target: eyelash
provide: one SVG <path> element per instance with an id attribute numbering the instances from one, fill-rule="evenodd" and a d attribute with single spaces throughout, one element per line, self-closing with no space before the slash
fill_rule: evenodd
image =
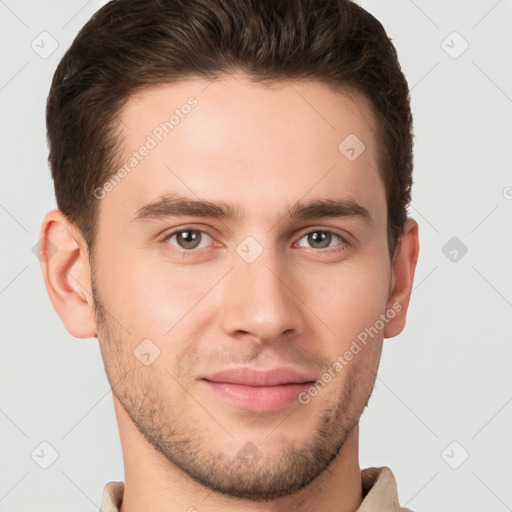
<path id="1" fill-rule="evenodd" d="M 338 253 L 345 250 L 349 247 L 349 244 L 345 237 L 334 231 L 327 229 L 311 229 L 308 231 L 304 232 L 299 236 L 298 240 L 300 240 L 306 236 L 315 233 L 324 233 L 333 235 L 340 240 L 340 244 L 335 248 L 323 248 L 321 249 L 309 248 L 317 253 L 325 253 L 329 254 Z M 192 228 L 185 228 L 187 227 L 178 229 L 166 234 L 161 240 L 165 245 L 169 246 L 169 239 L 177 234 L 189 231 L 201 233 L 202 235 L 206 234 L 208 237 L 213 238 L 209 233 L 200 229 Z M 195 248 L 193 249 L 170 249 L 172 252 L 180 254 L 184 257 L 188 257 L 195 256 L 200 250 L 206 248 Z"/>

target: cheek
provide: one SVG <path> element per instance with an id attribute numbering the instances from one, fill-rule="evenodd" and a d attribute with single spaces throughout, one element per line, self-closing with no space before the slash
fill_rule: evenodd
<path id="1" fill-rule="evenodd" d="M 390 273 L 386 261 L 382 258 L 374 258 L 354 257 L 338 267 L 325 268 L 321 281 L 325 285 L 319 286 L 318 275 L 314 280 L 311 276 L 307 288 L 310 292 L 309 298 L 305 301 L 324 323 L 330 328 L 333 341 L 338 353 L 362 332 L 374 325 L 381 314 L 385 312 L 388 297 Z"/>
<path id="2" fill-rule="evenodd" d="M 112 252 L 104 258 L 100 285 L 104 290 L 102 296 L 108 309 L 119 322 L 131 333 L 134 343 L 146 338 L 153 340 L 158 346 L 164 348 L 172 339 L 173 347 L 179 351 L 178 342 L 189 338 L 208 321 L 208 315 L 213 313 L 208 290 L 214 287 L 226 270 L 212 264 L 208 266 L 192 265 L 184 266 L 172 265 L 162 257 L 150 259 L 147 255 L 130 250 L 124 253 L 132 255 L 122 259 L 116 258 Z"/>
<path id="3" fill-rule="evenodd" d="M 133 249 L 123 251 L 119 242 L 113 242 L 110 249 L 102 251 L 97 270 L 97 285 L 104 305 L 115 320 L 124 327 L 124 337 L 133 338 L 133 342 L 142 337 L 142 339 L 156 335 L 162 336 L 165 324 L 168 330 L 171 318 L 165 318 L 168 313 L 166 308 L 169 297 L 164 295 L 165 287 L 165 279 L 159 279 L 158 273 L 153 271 L 150 264 L 139 259 L 133 253 Z"/>

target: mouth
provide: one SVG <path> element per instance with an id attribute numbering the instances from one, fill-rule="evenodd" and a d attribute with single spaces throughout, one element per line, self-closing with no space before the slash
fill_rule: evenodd
<path id="1" fill-rule="evenodd" d="M 312 385 L 317 380 L 308 375 L 289 368 L 282 367 L 266 371 L 259 371 L 248 368 L 236 368 L 215 373 L 201 379 L 205 386 L 218 397 L 236 407 L 257 412 L 271 412 L 283 409 L 298 401 L 298 395 Z"/>

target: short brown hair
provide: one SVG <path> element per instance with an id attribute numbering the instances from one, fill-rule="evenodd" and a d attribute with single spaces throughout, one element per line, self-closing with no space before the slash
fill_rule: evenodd
<path id="1" fill-rule="evenodd" d="M 398 238 L 403 231 L 411 196 L 413 157 L 412 119 L 408 86 L 399 64 L 396 51 L 380 22 L 358 5 L 348 0 L 113 0 L 96 12 L 80 31 L 58 65 L 51 86 L 47 103 L 47 123 L 50 163 L 58 208 L 81 232 L 92 254 L 98 220 L 99 201 L 92 192 L 115 173 L 119 158 L 118 113 L 134 92 L 150 86 L 195 77 L 214 79 L 223 74 L 242 71 L 254 81 L 316 80 L 333 88 L 353 88 L 369 98 L 377 125 L 379 168 L 386 192 L 388 220 L 387 234 L 390 257 L 394 254 Z"/>

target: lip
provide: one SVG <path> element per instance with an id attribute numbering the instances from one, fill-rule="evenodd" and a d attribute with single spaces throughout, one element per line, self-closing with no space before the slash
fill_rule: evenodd
<path id="1" fill-rule="evenodd" d="M 275 386 L 287 384 L 302 384 L 308 382 L 312 382 L 317 380 L 313 377 L 305 374 L 288 367 L 279 367 L 264 371 L 252 369 L 247 367 L 240 367 L 220 371 L 203 378 L 209 381 L 220 383 L 238 384 L 248 386 Z"/>
<path id="2" fill-rule="evenodd" d="M 315 378 L 290 368 L 282 367 L 264 371 L 259 371 L 245 367 L 243 368 L 236 368 L 220 371 L 201 379 L 205 386 L 218 396 L 239 408 L 256 412 L 270 412 L 280 410 L 298 401 L 298 395 L 305 390 L 315 382 Z"/>

